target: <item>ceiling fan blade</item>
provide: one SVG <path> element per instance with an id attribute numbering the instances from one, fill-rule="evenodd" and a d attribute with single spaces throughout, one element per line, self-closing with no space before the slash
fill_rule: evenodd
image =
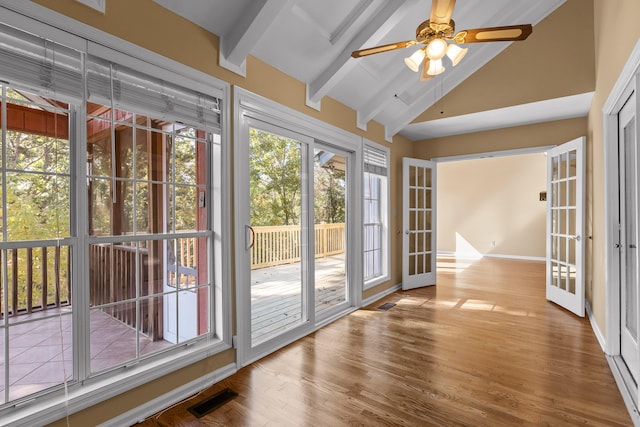
<path id="1" fill-rule="evenodd" d="M 432 0 L 432 6 L 430 18 L 429 20 L 431 24 L 442 24 L 449 25 L 455 5 L 455 0 Z"/>
<path id="2" fill-rule="evenodd" d="M 459 44 L 483 42 L 508 41 L 518 41 L 525 40 L 532 32 L 532 24 L 526 24 L 524 25 L 519 25 L 495 27 L 475 29 L 463 30 L 454 35 L 454 41 Z"/>
<path id="3" fill-rule="evenodd" d="M 354 58 L 358 58 L 370 55 L 389 51 L 399 49 L 406 48 L 414 45 L 418 43 L 418 42 L 414 40 L 405 41 L 399 42 L 358 50 L 352 52 L 351 56 Z"/>

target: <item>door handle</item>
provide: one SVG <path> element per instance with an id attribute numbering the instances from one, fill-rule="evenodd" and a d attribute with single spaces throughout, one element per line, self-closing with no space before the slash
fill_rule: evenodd
<path id="1" fill-rule="evenodd" d="M 409 230 L 405 230 L 405 234 L 408 235 L 409 235 L 410 231 Z"/>
<path id="2" fill-rule="evenodd" d="M 252 226 L 246 225 L 245 231 L 250 231 L 251 235 L 251 237 L 247 245 L 247 239 L 245 234 L 245 244 L 246 250 L 250 250 L 254 245 L 255 241 L 255 232 Z"/>
<path id="3" fill-rule="evenodd" d="M 637 247 L 635 244 L 631 244 L 630 243 L 629 248 L 634 249 Z"/>
<path id="4" fill-rule="evenodd" d="M 581 240 L 581 236 L 579 235 L 575 235 L 571 236 L 568 236 L 570 240 L 575 240 L 579 242 Z"/>

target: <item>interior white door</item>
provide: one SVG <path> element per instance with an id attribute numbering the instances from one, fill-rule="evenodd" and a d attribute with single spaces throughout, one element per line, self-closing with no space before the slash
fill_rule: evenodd
<path id="1" fill-rule="evenodd" d="M 403 274 L 402 288 L 406 290 L 418 287 L 434 285 L 436 281 L 436 162 L 410 158 L 403 158 Z"/>
<path id="2" fill-rule="evenodd" d="M 627 101 L 619 114 L 619 171 L 620 205 L 619 210 L 620 236 L 620 333 L 621 355 L 633 377 L 637 381 L 640 368 L 640 352 L 638 346 L 638 336 L 639 324 L 638 307 L 639 285 L 638 272 L 639 256 L 637 246 L 639 241 L 638 236 L 638 201 L 637 192 L 640 187 L 638 181 L 638 153 L 636 129 L 636 97 L 634 93 Z"/>
<path id="3" fill-rule="evenodd" d="M 546 295 L 547 299 L 582 317 L 584 316 L 584 279 L 583 270 L 584 248 L 584 149 L 585 139 L 581 137 L 550 150 L 547 157 L 548 188 L 547 207 L 547 254 Z"/>

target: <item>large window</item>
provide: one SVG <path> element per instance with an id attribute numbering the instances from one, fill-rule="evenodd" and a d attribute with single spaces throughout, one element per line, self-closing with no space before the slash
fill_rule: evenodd
<path id="1" fill-rule="evenodd" d="M 388 198 L 388 149 L 368 141 L 364 145 L 364 174 L 363 178 L 364 214 L 364 243 L 363 247 L 364 255 L 364 272 L 365 288 L 380 283 L 388 278 L 388 211 L 389 207 Z"/>
<path id="2" fill-rule="evenodd" d="M 179 368 L 186 355 L 205 357 L 222 337 L 220 307 L 219 283 L 220 251 L 213 234 L 221 224 L 221 98 L 174 83 L 189 80 L 165 70 L 156 70 L 147 63 L 140 73 L 134 59 L 117 53 L 123 64 L 0 24 L 0 418 L 35 400 L 39 402 L 71 390 L 79 397 L 88 384 L 130 380 L 136 373 L 150 379 L 156 374 L 144 370 L 164 366 L 164 373 Z M 100 389 L 86 387 L 98 402 Z"/>

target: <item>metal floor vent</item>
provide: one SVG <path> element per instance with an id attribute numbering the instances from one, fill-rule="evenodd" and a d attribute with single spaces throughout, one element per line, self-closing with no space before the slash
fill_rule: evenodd
<path id="1" fill-rule="evenodd" d="M 234 398 L 239 395 L 237 393 L 228 388 L 226 388 L 199 403 L 192 406 L 187 409 L 190 413 L 194 415 L 195 417 L 200 418 L 208 414 L 223 405 L 230 400 Z"/>
<path id="2" fill-rule="evenodd" d="M 387 302 L 389 303 L 385 303 L 377 308 L 380 310 L 386 311 L 390 309 L 396 305 L 397 304 L 393 303 Z"/>

